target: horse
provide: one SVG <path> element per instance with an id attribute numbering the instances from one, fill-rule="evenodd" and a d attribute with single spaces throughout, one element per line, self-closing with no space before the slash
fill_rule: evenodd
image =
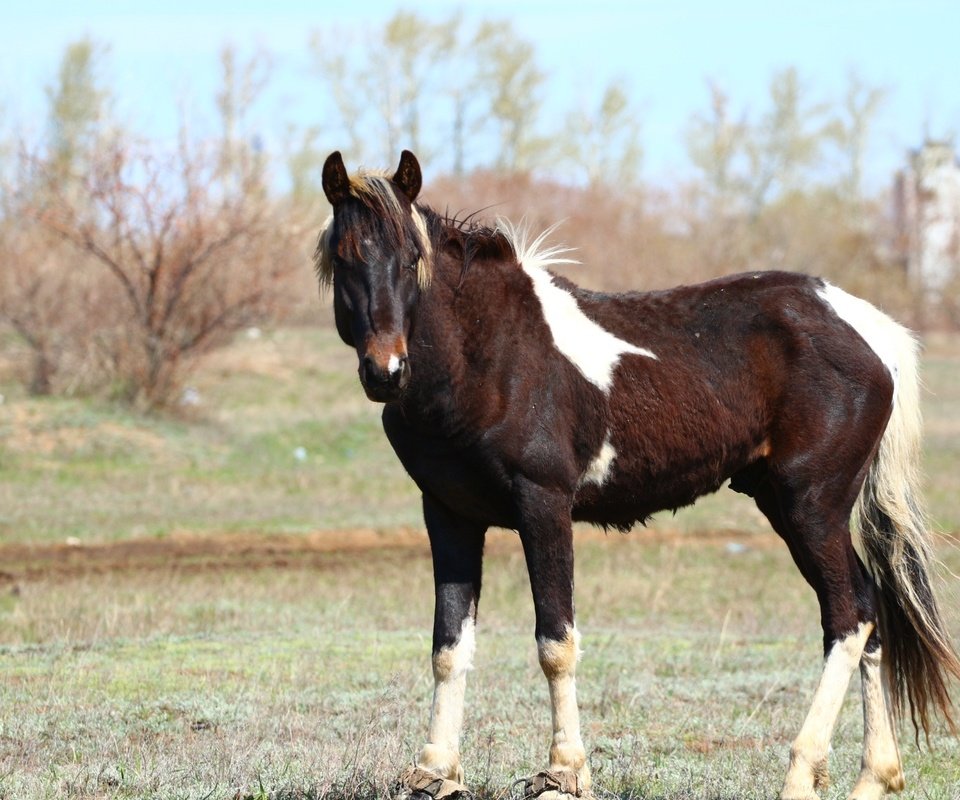
<path id="1" fill-rule="evenodd" d="M 314 259 L 321 290 L 330 292 L 339 337 L 357 352 L 359 380 L 368 399 L 383 404 L 382 428 L 400 461 L 421 492 L 436 587 L 431 659 L 434 685 L 427 741 L 398 784 L 400 797 L 469 798 L 459 751 L 467 673 L 473 660 L 485 533 L 491 525 L 518 532 L 531 584 L 538 658 L 549 688 L 553 732 L 546 769 L 524 781 L 524 795 L 549 800 L 591 796 L 590 771 L 581 735 L 575 683 L 580 637 L 575 621 L 572 522 L 583 521 L 626 531 L 655 512 L 684 506 L 724 485 L 751 497 L 783 541 L 819 601 L 824 650 L 823 673 L 791 751 L 781 800 L 814 800 L 826 782 L 829 741 L 853 670 L 860 668 L 865 722 L 861 770 L 849 798 L 872 800 L 905 787 L 895 727 L 908 706 L 918 736 L 938 713 L 953 728 L 949 682 L 960 675 L 960 665 L 933 592 L 934 554 L 917 482 L 920 439 L 917 342 L 911 333 L 872 305 L 817 277 L 775 271 L 740 274 L 664 291 L 605 294 L 584 290 L 549 270 L 570 252 L 501 219 L 494 226 L 440 214 L 417 201 L 423 178 L 417 158 L 405 149 L 395 170 L 348 173 L 339 151 L 325 159 L 321 185 L 333 211 L 321 228 Z"/>

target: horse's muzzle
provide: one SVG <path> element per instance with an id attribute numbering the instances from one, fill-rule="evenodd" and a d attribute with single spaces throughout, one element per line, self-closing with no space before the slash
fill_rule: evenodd
<path id="1" fill-rule="evenodd" d="M 390 402 L 398 399 L 409 382 L 411 372 L 407 355 L 405 353 L 401 355 L 391 355 L 386 365 L 381 364 L 372 355 L 366 355 L 360 359 L 359 376 L 367 397 L 371 400 L 377 402 Z"/>

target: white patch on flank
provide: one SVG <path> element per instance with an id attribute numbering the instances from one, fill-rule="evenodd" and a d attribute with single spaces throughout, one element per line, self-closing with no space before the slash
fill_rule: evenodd
<path id="1" fill-rule="evenodd" d="M 556 285 L 546 267 L 555 264 L 576 262 L 562 256 L 570 250 L 561 246 L 544 248 L 544 241 L 556 226 L 549 228 L 532 241 L 528 243 L 528 230 L 501 219 L 497 224 L 498 230 L 506 236 L 513 246 L 519 263 L 531 279 L 556 348 L 592 383 L 606 393 L 610 392 L 614 371 L 622 354 L 640 355 L 656 360 L 657 356 L 650 350 L 633 345 L 620 339 L 589 318 L 579 307 L 573 295 Z"/>
<path id="2" fill-rule="evenodd" d="M 817 293 L 827 304 L 831 306 L 839 317 L 845 321 L 863 338 L 884 364 L 893 378 L 895 387 L 898 383 L 901 355 L 896 346 L 902 338 L 890 336 L 891 326 L 901 327 L 889 317 L 867 301 L 854 296 L 827 282 Z"/>
<path id="3" fill-rule="evenodd" d="M 391 375 L 396 373 L 400 368 L 400 359 L 396 354 L 392 354 L 389 359 L 388 364 L 388 371 Z"/>
<path id="4" fill-rule="evenodd" d="M 617 455 L 616 451 L 610 441 L 610 435 L 609 430 L 599 451 L 582 475 L 579 482 L 580 486 L 591 483 L 601 487 L 608 480 L 612 471 L 613 463 Z"/>

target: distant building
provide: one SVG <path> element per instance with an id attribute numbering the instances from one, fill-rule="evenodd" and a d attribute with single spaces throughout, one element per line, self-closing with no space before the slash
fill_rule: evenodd
<path id="1" fill-rule="evenodd" d="M 960 276 L 960 168 L 952 142 L 927 140 L 922 147 L 911 152 L 909 165 L 897 174 L 894 192 L 894 208 L 897 231 L 898 248 L 911 282 L 923 291 L 929 300 L 939 300 L 948 286 Z"/>

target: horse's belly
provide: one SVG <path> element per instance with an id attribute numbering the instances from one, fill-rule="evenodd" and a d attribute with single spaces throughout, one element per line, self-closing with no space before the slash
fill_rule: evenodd
<path id="1" fill-rule="evenodd" d="M 612 465 L 602 480 L 588 469 L 576 493 L 573 510 L 573 519 L 626 529 L 643 522 L 658 511 L 673 510 L 693 504 L 697 498 L 717 491 L 726 480 L 743 467 L 741 458 L 708 458 L 679 462 L 666 469 L 657 469 L 648 462 L 626 458 Z"/>

